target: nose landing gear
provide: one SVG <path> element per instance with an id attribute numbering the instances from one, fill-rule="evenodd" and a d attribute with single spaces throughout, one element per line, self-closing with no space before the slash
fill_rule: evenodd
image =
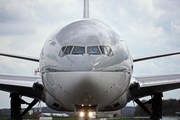
<path id="1" fill-rule="evenodd" d="M 77 106 L 77 110 L 79 111 L 79 117 L 84 119 L 85 120 L 89 120 L 87 119 L 91 118 L 95 117 L 98 113 L 98 110 L 96 106 Z M 94 110 L 95 112 L 96 110 L 96 115 L 95 114 Z"/>
<path id="2" fill-rule="evenodd" d="M 80 117 L 84 119 L 84 120 L 88 120 L 88 119 L 93 117 L 94 116 L 94 112 L 93 112 L 89 110 L 85 110 L 82 112 L 80 112 Z"/>
<path id="3" fill-rule="evenodd" d="M 87 120 L 90 118 L 89 113 L 88 115 L 88 111 L 85 111 L 85 114 L 84 119 Z"/>

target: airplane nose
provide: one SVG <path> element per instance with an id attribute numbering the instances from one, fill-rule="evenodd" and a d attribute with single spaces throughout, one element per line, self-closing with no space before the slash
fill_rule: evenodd
<path id="1" fill-rule="evenodd" d="M 95 86 L 100 82 L 101 78 L 101 72 L 71 72 L 71 79 L 73 82 L 74 86 L 76 86 L 78 88 L 87 89 L 85 90 L 93 88 Z"/>
<path id="2" fill-rule="evenodd" d="M 74 100 L 75 104 L 79 105 L 81 103 L 88 105 L 89 104 L 97 104 L 98 94 L 98 84 L 100 83 L 102 74 L 101 72 L 71 72 L 71 81 L 72 79 L 74 86 L 73 84 L 74 88 L 73 90 L 74 96 Z"/>
<path id="3" fill-rule="evenodd" d="M 68 58 L 72 60 L 70 60 L 71 62 L 71 71 L 95 71 L 101 68 L 102 68 L 101 62 L 99 61 L 103 58 L 101 56 L 93 55 L 82 55 L 81 57 L 73 56 L 72 56 Z"/>

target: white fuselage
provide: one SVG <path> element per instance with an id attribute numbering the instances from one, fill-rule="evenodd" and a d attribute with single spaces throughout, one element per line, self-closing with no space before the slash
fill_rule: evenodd
<path id="1" fill-rule="evenodd" d="M 125 41 L 121 39 L 118 33 L 110 27 L 103 23 L 99 21 L 91 19 L 83 19 L 69 24 L 63 28 L 59 29 L 49 38 L 47 40 L 42 51 L 40 61 L 40 67 L 42 75 L 43 81 L 47 95 L 45 95 L 45 100 L 48 106 L 55 109 L 60 109 L 60 106 L 70 110 L 74 110 L 75 106 L 96 106 L 100 110 L 105 110 L 109 106 L 121 108 L 127 103 L 128 96 L 127 91 L 131 77 L 132 71 L 132 59 L 128 48 L 126 45 Z M 51 96 L 51 100 L 47 97 Z"/>

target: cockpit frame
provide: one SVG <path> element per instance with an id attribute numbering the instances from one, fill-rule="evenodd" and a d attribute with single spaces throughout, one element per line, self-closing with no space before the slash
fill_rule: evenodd
<path id="1" fill-rule="evenodd" d="M 91 46 L 82 46 L 70 45 L 66 45 L 68 46 L 63 46 L 60 51 L 59 54 L 60 57 L 63 57 L 67 55 L 82 55 L 86 54 L 93 55 L 106 55 L 111 57 L 112 55 L 113 57 L 113 53 L 112 50 L 110 46 L 103 45 Z M 104 50 L 102 50 L 102 47 L 104 47 Z M 70 51 L 69 49 L 70 47 Z M 78 50 L 75 50 L 76 49 Z"/>

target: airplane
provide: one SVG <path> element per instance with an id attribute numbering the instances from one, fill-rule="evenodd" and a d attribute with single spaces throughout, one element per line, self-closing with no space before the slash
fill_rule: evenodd
<path id="1" fill-rule="evenodd" d="M 84 18 L 73 22 L 61 28 L 55 32 L 46 40 L 39 58 L 5 53 L 0 53 L 0 55 L 10 57 L 27 60 L 35 62 L 39 62 L 40 72 L 40 76 L 26 76 L 16 75 L 0 74 L 0 90 L 5 91 L 10 93 L 11 101 L 11 120 L 22 120 L 23 117 L 37 102 L 42 101 L 50 108 L 58 111 L 74 111 L 75 115 L 80 111 L 85 120 L 89 119 L 91 112 L 95 111 L 97 113 L 100 111 L 115 111 L 125 107 L 128 102 L 134 101 L 149 115 L 151 120 L 158 120 L 162 118 L 162 92 L 180 88 L 180 74 L 151 75 L 145 76 L 133 76 L 133 63 L 156 58 L 180 54 L 180 52 L 162 54 L 133 58 L 129 48 L 126 43 L 113 28 L 101 21 L 89 18 L 89 0 L 84 0 Z M 33 98 L 33 100 L 23 112 L 21 112 L 21 104 L 28 102 L 22 100 L 22 96 Z M 145 105 L 138 99 L 147 96 L 151 96 L 151 99 L 147 103 L 151 104 L 153 110 L 148 110 Z"/>

